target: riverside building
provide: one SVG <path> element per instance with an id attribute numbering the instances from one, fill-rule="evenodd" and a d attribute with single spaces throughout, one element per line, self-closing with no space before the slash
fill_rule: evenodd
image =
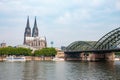
<path id="1" fill-rule="evenodd" d="M 39 30 L 37 26 L 36 16 L 35 18 L 34 25 L 32 31 L 31 30 L 29 22 L 29 16 L 27 19 L 27 22 L 24 34 L 24 40 L 23 44 L 32 48 L 39 49 L 41 49 L 47 47 L 46 37 L 39 37 Z"/>
<path id="2" fill-rule="evenodd" d="M 2 43 L 1 42 L 0 47 L 6 47 L 6 43 Z"/>

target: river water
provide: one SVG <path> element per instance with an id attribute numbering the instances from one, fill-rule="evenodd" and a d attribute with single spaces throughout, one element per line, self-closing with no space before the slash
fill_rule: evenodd
<path id="1" fill-rule="evenodd" d="M 120 80 L 120 61 L 110 62 L 89 62 L 71 61 L 58 62 L 48 61 L 31 61 L 27 62 L 0 62 L 0 80 Z"/>

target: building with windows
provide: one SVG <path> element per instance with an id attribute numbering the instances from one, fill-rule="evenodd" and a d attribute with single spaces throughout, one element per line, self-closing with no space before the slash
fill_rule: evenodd
<path id="1" fill-rule="evenodd" d="M 6 47 L 6 43 L 2 43 L 1 42 L 0 47 Z"/>
<path id="2" fill-rule="evenodd" d="M 27 22 L 24 34 L 24 40 L 23 44 L 27 46 L 29 46 L 37 49 L 41 49 L 47 47 L 47 44 L 46 37 L 39 37 L 39 30 L 37 26 L 36 16 L 35 18 L 34 25 L 32 31 L 31 30 L 29 22 L 29 16 L 27 19 Z"/>

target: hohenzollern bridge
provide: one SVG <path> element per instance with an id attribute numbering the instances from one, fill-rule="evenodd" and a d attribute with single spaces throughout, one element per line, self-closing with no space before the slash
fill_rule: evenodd
<path id="1" fill-rule="evenodd" d="M 65 59 L 68 60 L 84 60 L 95 61 L 102 60 L 106 60 L 111 61 L 109 60 L 113 61 L 115 57 L 115 52 L 120 52 L 119 43 L 120 45 L 120 27 L 118 28 L 117 28 L 111 31 L 105 35 L 97 41 L 76 41 L 72 43 L 68 46 L 67 47 L 65 51 L 64 50 L 65 55 Z"/>

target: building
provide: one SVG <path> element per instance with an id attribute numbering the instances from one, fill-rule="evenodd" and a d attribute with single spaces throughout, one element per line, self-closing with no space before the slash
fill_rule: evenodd
<path id="1" fill-rule="evenodd" d="M 1 42 L 0 47 L 6 47 L 6 43 L 2 43 Z"/>
<path id="2" fill-rule="evenodd" d="M 27 46 L 29 46 L 37 49 L 41 49 L 47 47 L 46 37 L 39 37 L 39 30 L 37 26 L 37 23 L 36 18 L 35 16 L 34 26 L 32 30 L 31 32 L 31 30 L 29 22 L 29 16 L 27 19 L 27 22 L 24 34 L 24 40 L 23 44 Z"/>

